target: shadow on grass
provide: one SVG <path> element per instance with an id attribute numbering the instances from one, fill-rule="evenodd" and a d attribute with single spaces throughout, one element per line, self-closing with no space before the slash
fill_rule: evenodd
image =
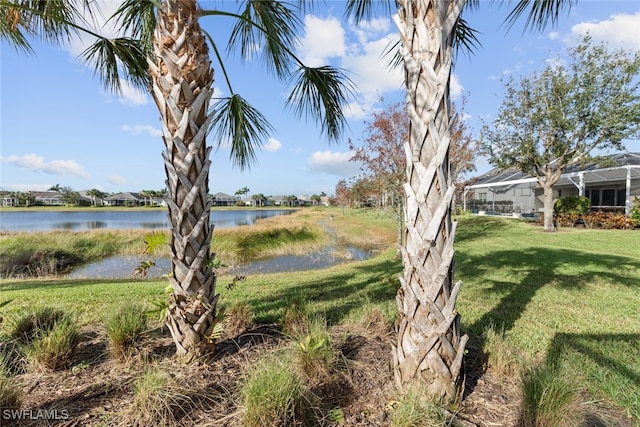
<path id="1" fill-rule="evenodd" d="M 552 365 L 559 365 L 566 357 L 575 357 L 585 359 L 583 366 L 589 368 L 588 364 L 609 370 L 636 385 L 640 384 L 640 334 L 582 334 L 560 333 L 555 335 L 549 348 L 547 362 Z M 636 390 L 638 394 L 640 399 L 640 391 Z"/>
<path id="2" fill-rule="evenodd" d="M 498 231 L 504 230 L 518 225 L 517 221 L 505 218 L 495 218 L 483 216 L 462 216 L 454 218 L 459 222 L 456 232 L 456 243 L 460 243 L 469 240 L 473 241 L 473 240 L 488 236 L 495 236 Z"/>
<path id="3" fill-rule="evenodd" d="M 267 295 L 259 297 L 250 297 L 248 301 L 253 308 L 254 313 L 265 313 L 258 315 L 258 322 L 277 322 L 288 306 L 294 303 L 305 305 L 308 301 L 320 306 L 315 310 L 322 310 L 322 313 L 310 311 L 310 315 L 321 314 L 329 324 L 339 323 L 343 319 L 348 316 L 351 311 L 360 308 L 365 303 L 377 303 L 393 301 L 397 291 L 397 276 L 402 270 L 402 264 L 400 260 L 383 258 L 378 262 L 369 261 L 364 264 L 353 266 L 349 272 L 328 276 L 324 275 L 321 279 L 315 280 L 306 278 L 312 272 L 301 272 L 300 276 L 305 278 L 299 284 L 280 288 L 274 286 L 274 290 Z"/>
<path id="4" fill-rule="evenodd" d="M 597 393 L 598 397 L 604 397 L 625 408 L 629 416 L 633 417 L 636 423 L 640 423 L 640 354 L 640 334 L 587 334 L 559 333 L 554 336 L 547 354 L 547 363 L 556 368 L 566 367 L 571 371 L 586 378 L 592 392 Z"/>
<path id="5" fill-rule="evenodd" d="M 509 331 L 520 317 L 530 302 L 541 288 L 550 285 L 571 289 L 578 289 L 598 279 L 628 287 L 640 288 L 637 278 L 625 274 L 624 271 L 640 271 L 640 261 L 625 257 L 597 254 L 565 249 L 541 248 L 535 248 L 523 251 L 511 250 L 499 251 L 474 257 L 459 254 L 456 260 L 457 277 L 463 280 L 470 277 L 483 277 L 495 271 L 503 270 L 500 276 L 504 280 L 488 280 L 489 288 L 484 292 L 505 294 L 498 304 L 469 327 L 470 332 L 480 335 L 486 327 L 493 325 L 499 330 Z"/>
<path id="6" fill-rule="evenodd" d="M 143 285 L 154 285 L 160 282 L 166 283 L 166 279 L 149 280 L 132 278 L 123 279 L 63 279 L 41 280 L 36 280 L 0 281 L 0 290 L 5 291 L 19 291 L 37 289 L 37 290 L 50 289 L 60 289 L 81 287 L 94 285 L 117 284 L 129 285 L 133 283 Z"/>

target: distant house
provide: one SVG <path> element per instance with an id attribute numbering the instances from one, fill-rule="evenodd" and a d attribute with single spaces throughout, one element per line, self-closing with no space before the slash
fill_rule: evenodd
<path id="1" fill-rule="evenodd" d="M 60 193 L 53 191 L 29 191 L 34 196 L 35 204 L 40 205 L 50 205 L 55 206 L 64 205 L 64 201 L 62 200 L 62 196 Z"/>
<path id="2" fill-rule="evenodd" d="M 630 213 L 635 196 L 640 198 L 640 153 L 630 153 L 626 152 L 608 156 L 604 166 L 593 163 L 568 168 L 554 187 L 554 198 L 573 195 L 587 196 L 591 201 L 593 210 L 612 211 Z M 543 210 L 543 190 L 534 177 L 514 169 L 501 170 L 494 169 L 477 178 L 474 184 L 464 188 L 464 208 L 477 212 L 483 211 L 498 213 L 528 213 L 535 214 Z"/>
<path id="3" fill-rule="evenodd" d="M 0 206 L 5 207 L 17 206 L 19 204 L 19 200 L 18 199 L 7 192 L 3 192 L 1 193 L 0 194 Z"/>
<path id="4" fill-rule="evenodd" d="M 285 196 L 279 195 L 281 196 L 271 196 L 269 199 L 270 204 L 274 205 L 275 206 L 287 206 L 289 207 L 298 206 L 298 199 L 292 200 L 290 196 Z"/>
<path id="5" fill-rule="evenodd" d="M 233 196 L 220 192 L 218 192 L 212 196 L 212 202 L 213 206 L 236 206 L 239 200 L 237 197 Z"/>
<path id="6" fill-rule="evenodd" d="M 104 199 L 104 206 L 139 206 L 144 205 L 144 198 L 137 193 L 131 192 L 124 192 L 109 196 Z"/>

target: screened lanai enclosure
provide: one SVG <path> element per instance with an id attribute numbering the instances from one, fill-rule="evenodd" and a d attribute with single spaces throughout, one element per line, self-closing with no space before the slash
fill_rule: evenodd
<path id="1" fill-rule="evenodd" d="M 554 187 L 554 199 L 572 195 L 588 197 L 591 201 L 593 211 L 617 212 L 629 215 L 636 198 L 640 199 L 640 153 L 625 152 L 603 157 L 603 161 L 568 168 Z M 470 209 L 471 213 L 536 217 L 543 209 L 543 190 L 534 177 L 514 169 L 501 170 L 494 169 L 477 178 L 473 184 L 465 187 L 463 201 L 465 210 Z"/>

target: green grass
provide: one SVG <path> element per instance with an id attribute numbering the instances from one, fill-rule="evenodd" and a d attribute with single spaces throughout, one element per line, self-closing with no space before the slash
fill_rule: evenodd
<path id="1" fill-rule="evenodd" d="M 566 374 L 561 374 L 547 365 L 532 366 L 523 372 L 521 380 L 524 400 L 522 418 L 522 427 L 578 427 L 584 424 L 584 407 L 581 402 L 576 387 Z"/>
<path id="2" fill-rule="evenodd" d="M 562 229 L 556 233 L 543 233 L 541 227 L 512 219 L 460 216 L 456 242 L 456 278 L 464 282 L 458 301 L 463 327 L 466 331 L 479 337 L 491 327 L 515 350 L 523 361 L 537 361 L 553 364 L 560 374 L 575 378 L 579 386 L 591 393 L 595 399 L 606 399 L 609 403 L 625 409 L 636 422 L 640 421 L 640 321 L 640 233 L 636 231 Z M 402 270 L 401 262 L 394 257 L 395 222 L 393 218 L 382 216 L 373 211 L 353 212 L 303 210 L 307 222 L 321 220 L 345 229 L 354 241 L 361 235 L 387 233 L 387 250 L 366 261 L 345 264 L 322 270 L 250 276 L 232 290 L 225 289 L 231 277 L 220 277 L 218 283 L 222 304 L 248 303 L 255 322 L 281 322 L 291 303 L 303 304 L 307 315 L 324 317 L 329 325 L 353 321 L 358 322 L 374 308 L 379 309 L 389 322 L 393 320 L 397 311 L 395 300 L 397 276 Z M 21 310 L 36 305 L 47 305 L 76 314 L 82 325 L 98 322 L 106 310 L 133 300 L 145 303 L 162 297 L 167 281 L 43 280 L 2 280 L 0 284 L 0 300 L 15 299 L 1 310 L 7 322 Z"/>
<path id="3" fill-rule="evenodd" d="M 258 363 L 250 369 L 240 387 L 243 425 L 249 427 L 301 425 L 318 425 L 314 407 L 316 398 L 309 392 L 301 378 L 297 376 L 295 372 L 291 370 L 286 362 L 280 358 L 271 357 Z"/>
<path id="4" fill-rule="evenodd" d="M 60 370 L 69 366 L 71 362 L 76 347 L 80 340 L 80 336 L 76 323 L 67 315 L 56 321 L 51 329 L 42 331 L 25 349 L 26 358 L 36 370 Z"/>
<path id="5" fill-rule="evenodd" d="M 106 333 L 112 354 L 117 358 L 122 358 L 126 357 L 131 349 L 147 329 L 147 317 L 144 308 L 140 305 L 131 303 L 121 307 L 115 312 L 108 316 L 105 322 Z"/>
<path id="6" fill-rule="evenodd" d="M 539 227 L 516 221 L 494 218 L 466 217 L 459 223 L 457 239 L 456 277 L 464 282 L 458 302 L 464 328 L 478 336 L 490 325 L 503 332 L 509 344 L 529 360 L 542 360 L 557 366 L 558 374 L 579 379 L 582 386 L 598 398 L 604 398 L 627 411 L 636 421 L 640 422 L 640 347 L 640 237 L 639 231 L 563 229 L 556 233 L 543 233 Z"/>

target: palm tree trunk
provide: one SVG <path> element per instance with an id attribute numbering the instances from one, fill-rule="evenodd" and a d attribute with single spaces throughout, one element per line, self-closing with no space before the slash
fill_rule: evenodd
<path id="1" fill-rule="evenodd" d="M 465 0 L 400 0 L 399 11 L 395 18 L 401 36 L 407 95 L 407 106 L 410 123 L 408 143 L 404 144 L 407 156 L 407 182 L 405 186 L 405 237 L 402 252 L 404 271 L 397 297 L 400 316 L 396 324 L 397 340 L 393 348 L 394 375 L 398 386 L 404 387 L 415 383 L 423 387 L 431 397 L 445 401 L 453 401 L 459 397 L 463 386 L 462 361 L 467 335 L 461 337 L 458 315 L 454 308 L 461 282 L 453 283 L 453 265 L 455 225 L 451 220 L 451 208 L 454 191 L 449 160 L 450 128 L 449 105 L 449 88 L 454 30 Z"/>
<path id="2" fill-rule="evenodd" d="M 171 285 L 173 289 L 167 320 L 167 324 L 175 342 L 178 356 L 189 362 L 214 349 L 210 337 L 214 326 L 218 296 L 215 289 L 216 281 L 215 273 L 208 264 L 210 257 L 210 244 L 213 225 L 209 225 L 210 203 L 207 198 L 208 192 L 209 156 L 211 148 L 207 147 L 205 137 L 210 120 L 208 108 L 212 92 L 213 76 L 207 46 L 198 23 L 195 0 L 164 0 L 159 9 L 154 44 L 154 59 L 149 61 L 153 85 L 152 93 L 161 115 L 165 148 L 163 155 L 167 180 L 169 217 L 171 224 L 171 241 L 170 246 L 172 270 Z"/>

